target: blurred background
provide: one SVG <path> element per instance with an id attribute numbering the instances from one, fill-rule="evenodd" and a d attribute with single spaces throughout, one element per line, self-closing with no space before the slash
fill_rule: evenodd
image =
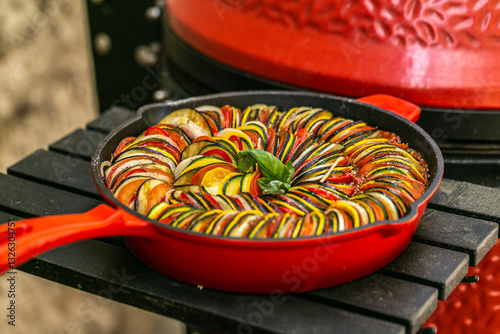
<path id="1" fill-rule="evenodd" d="M 55 141 L 97 117 L 99 110 L 95 91 L 96 87 L 89 35 L 86 0 L 32 0 L 28 1 L 0 1 L 0 172 L 5 173 L 8 167 L 39 148 L 47 148 L 48 144 Z M 21 272 L 17 276 L 18 314 L 16 327 L 8 326 L 4 320 L 0 321 L 0 333 L 180 333 L 184 326 L 179 322 L 92 295 Z M 0 275 L 0 301 L 7 295 L 7 280 Z M 9 196 L 1 192 L 0 196 Z"/>
<path id="2" fill-rule="evenodd" d="M 84 0 L 76 1 L 0 1 L 0 144 L 0 171 L 5 172 L 7 167 L 36 149 L 60 138 L 62 132 L 69 132 L 96 117 L 98 112 L 94 90 L 93 68 L 88 37 L 88 25 Z"/>

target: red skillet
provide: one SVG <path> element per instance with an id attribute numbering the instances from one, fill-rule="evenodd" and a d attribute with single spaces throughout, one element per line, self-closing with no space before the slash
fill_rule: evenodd
<path id="1" fill-rule="evenodd" d="M 353 280 L 378 270 L 392 261 L 407 247 L 411 240 L 426 206 L 441 181 L 443 170 L 443 160 L 438 147 L 428 134 L 407 119 L 372 105 L 378 105 L 399 113 L 414 121 L 418 118 L 419 110 L 415 105 L 383 94 L 364 98 L 359 101 L 322 94 L 302 92 L 255 91 L 227 93 L 191 98 L 179 101 L 145 106 L 138 112 L 137 116 L 111 133 L 98 145 L 91 162 L 92 173 L 95 184 L 108 203 L 100 205 L 86 213 L 36 218 L 17 222 L 15 228 L 16 266 L 20 265 L 36 255 L 62 245 L 85 239 L 112 236 L 124 236 L 127 246 L 142 261 L 161 273 L 192 284 L 228 291 L 259 293 L 304 291 L 328 287 Z M 178 229 L 152 221 L 119 203 L 106 188 L 100 176 L 100 166 L 103 161 L 108 160 L 121 139 L 127 136 L 137 135 L 175 109 L 208 104 L 220 106 L 228 104 L 242 108 L 255 103 L 275 104 L 281 109 L 304 105 L 324 108 L 348 118 L 363 120 L 382 129 L 397 132 L 404 142 L 421 152 L 428 163 L 430 185 L 424 195 L 411 205 L 405 217 L 396 221 L 375 223 L 359 229 L 333 235 L 282 240 L 252 240 L 204 235 Z M 8 225 L 0 225 L 0 273 L 8 270 Z"/>

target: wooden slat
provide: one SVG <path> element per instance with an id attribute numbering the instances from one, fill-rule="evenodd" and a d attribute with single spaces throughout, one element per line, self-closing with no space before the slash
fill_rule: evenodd
<path id="1" fill-rule="evenodd" d="M 129 109 L 124 108 L 120 107 L 113 107 L 106 111 L 98 118 L 94 120 L 87 124 L 87 129 L 99 131 L 104 133 L 108 133 L 117 126 L 121 124 L 135 116 L 135 112 Z"/>
<path id="2" fill-rule="evenodd" d="M 58 248 L 40 256 L 35 260 L 24 265 L 21 269 L 33 274 L 131 305 L 222 333 L 359 333 L 388 334 L 392 333 L 405 334 L 405 329 L 402 325 L 362 315 L 349 311 L 286 294 L 276 293 L 268 295 L 226 293 L 185 284 L 156 272 L 144 265 L 127 250 L 94 240 L 89 240 Z"/>
<path id="3" fill-rule="evenodd" d="M 429 207 L 437 209 L 488 220 L 500 223 L 500 193 L 500 189 L 447 179 L 443 179 L 442 183 L 430 201 Z"/>
<path id="4" fill-rule="evenodd" d="M 469 256 L 469 266 L 476 266 L 493 246 L 497 240 L 498 230 L 498 224 L 493 222 L 478 219 L 446 212 L 428 209 L 422 219 L 415 234 L 414 240 L 424 243 L 467 253 Z"/>
<path id="5" fill-rule="evenodd" d="M 8 213 L 7 213 L 0 211 L 0 224 L 6 223 L 12 221 L 16 221 L 20 219 L 21 219 L 21 217 Z"/>
<path id="6" fill-rule="evenodd" d="M 7 169 L 8 174 L 53 187 L 69 191 L 101 200 L 101 196 L 93 183 L 91 173 L 89 162 L 73 156 L 58 153 L 50 151 L 38 150 L 32 154 Z"/>
<path id="7" fill-rule="evenodd" d="M 50 145 L 49 149 L 53 151 L 78 157 L 85 160 L 90 160 L 93 154 L 96 147 L 102 140 L 105 136 L 101 132 L 78 129 L 56 142 Z"/>
<path id="8" fill-rule="evenodd" d="M 424 244 L 416 242 L 412 242 L 409 246 L 398 258 L 383 269 L 382 272 L 392 276 L 435 287 L 439 290 L 439 299 L 444 300 L 453 290 L 467 274 L 469 260 L 467 254 Z"/>
<path id="9" fill-rule="evenodd" d="M 103 202 L 98 200 L 54 188 L 36 183 L 11 176 L 0 174 L 0 188 L 5 196 L 0 196 L 0 210 L 9 213 L 23 217 L 45 216 L 48 215 L 78 213 L 85 212 L 93 208 Z"/>
<path id="10" fill-rule="evenodd" d="M 415 333 L 433 312 L 437 305 L 437 299 L 438 293 L 437 289 L 427 286 L 379 274 L 374 274 L 350 283 L 327 289 L 324 289 L 304 294 L 305 297 L 327 304 L 352 310 L 379 318 L 403 324 L 409 333 Z"/>

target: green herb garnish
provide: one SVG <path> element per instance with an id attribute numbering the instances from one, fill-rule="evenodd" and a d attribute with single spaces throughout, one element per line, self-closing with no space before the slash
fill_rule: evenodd
<path id="1" fill-rule="evenodd" d="M 260 149 L 254 149 L 250 150 L 244 150 L 239 152 L 238 169 L 244 173 L 257 162 L 260 171 L 264 177 L 258 179 L 257 182 L 263 193 L 264 194 L 284 194 L 291 186 L 290 182 L 294 173 L 294 169 L 290 161 L 285 165 L 280 160 L 270 153 Z"/>

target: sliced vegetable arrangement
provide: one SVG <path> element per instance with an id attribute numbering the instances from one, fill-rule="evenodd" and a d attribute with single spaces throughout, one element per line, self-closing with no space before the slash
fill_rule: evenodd
<path id="1" fill-rule="evenodd" d="M 201 106 L 195 109 L 176 110 L 137 137 L 129 137 L 122 140 L 106 167 L 104 174 L 107 187 L 120 202 L 150 218 L 179 228 L 206 234 L 253 238 L 291 238 L 341 232 L 378 221 L 398 219 L 404 215 L 409 205 L 421 196 L 427 187 L 427 164 L 416 151 L 403 144 L 396 134 L 377 129 L 363 122 L 335 116 L 332 112 L 319 108 L 299 107 L 280 112 L 275 106 L 256 104 L 241 110 L 232 106 Z"/>

